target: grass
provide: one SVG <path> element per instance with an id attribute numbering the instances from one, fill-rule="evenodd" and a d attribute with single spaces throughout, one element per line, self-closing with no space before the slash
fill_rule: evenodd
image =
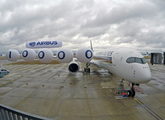
<path id="1" fill-rule="evenodd" d="M 26 65 L 33 64 L 59 64 L 61 63 L 56 60 L 53 60 L 49 63 L 43 63 L 38 60 L 35 60 L 30 62 L 26 61 L 17 62 L 6 64 L 9 65 L 22 65 L 20 64 L 24 65 L 28 64 Z M 7 56 L 0 56 L 0 60 L 7 60 L 6 57 Z M 149 59 L 152 57 L 148 56 L 144 56 L 145 59 Z M 21 55 L 19 59 L 22 59 Z M 37 57 L 36 56 L 36 58 L 37 58 Z"/>
<path id="2" fill-rule="evenodd" d="M 56 60 L 53 60 L 49 63 L 43 63 L 38 60 L 36 60 L 32 61 L 28 62 L 30 61 L 24 61 L 12 63 L 6 64 L 9 65 L 27 65 L 40 64 L 59 64 L 61 63 Z"/>
<path id="3" fill-rule="evenodd" d="M 7 60 L 6 57 L 7 56 L 0 56 L 0 60 Z"/>
<path id="4" fill-rule="evenodd" d="M 145 59 L 150 59 L 152 57 L 150 56 L 144 56 Z"/>
<path id="5" fill-rule="evenodd" d="M 53 60 L 49 63 L 43 63 L 38 60 L 34 60 L 35 61 L 29 61 L 31 62 L 27 61 L 15 62 L 7 64 L 8 65 L 24 65 L 37 64 L 59 64 L 61 63 L 56 60 Z M 7 56 L 0 56 L 0 60 L 7 60 L 6 57 Z M 23 59 L 21 55 L 19 58 L 19 59 Z M 37 57 L 35 58 L 37 59 Z"/>

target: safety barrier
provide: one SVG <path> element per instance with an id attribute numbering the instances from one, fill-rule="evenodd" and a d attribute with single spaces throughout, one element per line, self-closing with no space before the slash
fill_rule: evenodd
<path id="1" fill-rule="evenodd" d="M 52 119 L 47 118 L 34 115 L 24 112 L 18 110 L 5 106 L 1 104 L 0 105 L 0 120 L 54 120 Z"/>

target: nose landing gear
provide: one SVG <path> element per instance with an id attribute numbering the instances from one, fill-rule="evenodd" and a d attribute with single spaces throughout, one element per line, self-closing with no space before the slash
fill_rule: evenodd
<path id="1" fill-rule="evenodd" d="M 134 85 L 136 84 L 132 83 L 132 85 L 131 89 L 127 91 L 127 95 L 128 97 L 132 97 L 132 99 L 135 95 Z"/>
<path id="2" fill-rule="evenodd" d="M 132 83 L 132 85 L 131 89 L 127 91 L 127 95 L 128 97 L 132 97 L 132 99 L 135 95 L 134 85 L 136 84 Z"/>
<path id="3" fill-rule="evenodd" d="M 130 90 L 126 90 L 124 89 L 123 78 L 117 90 L 119 94 L 122 94 L 123 92 L 127 94 L 128 97 L 132 97 L 132 99 L 135 95 L 135 91 L 134 86 L 136 84 L 132 83 L 132 86 Z"/>

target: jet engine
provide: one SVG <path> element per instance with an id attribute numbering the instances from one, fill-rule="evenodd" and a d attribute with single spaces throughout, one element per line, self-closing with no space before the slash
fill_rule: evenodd
<path id="1" fill-rule="evenodd" d="M 40 50 L 38 53 L 38 58 L 40 62 L 44 63 L 48 63 L 52 61 L 53 59 L 53 52 L 51 50 L 47 49 L 42 49 L 44 50 Z"/>
<path id="2" fill-rule="evenodd" d="M 60 48 L 56 54 L 57 60 L 62 63 L 68 63 L 72 61 L 73 59 L 73 54 L 71 50 L 66 48 L 61 48 L 61 50 Z"/>
<path id="3" fill-rule="evenodd" d="M 91 49 L 84 47 L 82 48 L 81 48 L 77 51 L 76 56 L 77 60 L 81 62 L 86 63 L 91 61 L 93 57 L 93 53 Z"/>
<path id="4" fill-rule="evenodd" d="M 22 56 L 24 60 L 28 61 L 32 61 L 36 58 L 36 54 L 34 50 L 32 49 L 26 49 L 22 52 Z"/>
<path id="5" fill-rule="evenodd" d="M 74 73 L 78 72 L 80 67 L 79 68 L 79 64 L 77 62 L 73 61 L 74 62 L 70 62 L 68 66 L 68 68 L 69 72 Z"/>
<path id="6" fill-rule="evenodd" d="M 20 55 L 18 51 L 13 49 L 10 49 L 6 54 L 6 56 L 7 60 L 12 61 L 17 61 L 18 60 Z"/>

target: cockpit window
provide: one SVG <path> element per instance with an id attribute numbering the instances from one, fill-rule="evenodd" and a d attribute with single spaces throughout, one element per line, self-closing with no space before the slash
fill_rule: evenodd
<path id="1" fill-rule="evenodd" d="M 134 59 L 137 60 L 134 62 L 138 63 L 141 63 L 142 65 L 142 60 L 143 59 L 139 58 Z"/>
<path id="2" fill-rule="evenodd" d="M 133 63 L 135 60 L 135 58 L 133 57 L 131 57 L 127 59 L 126 62 L 129 63 Z"/>
<path id="3" fill-rule="evenodd" d="M 142 60 L 143 64 L 147 63 L 145 59 L 146 58 L 142 58 Z"/>
<path id="4" fill-rule="evenodd" d="M 145 58 L 140 58 L 134 57 L 130 57 L 125 61 L 128 63 L 136 63 L 145 64 L 146 62 Z"/>

